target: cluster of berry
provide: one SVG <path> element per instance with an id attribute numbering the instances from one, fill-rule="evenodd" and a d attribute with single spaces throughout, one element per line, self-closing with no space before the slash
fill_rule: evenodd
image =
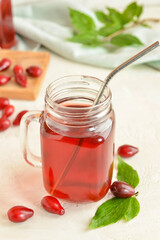
<path id="1" fill-rule="evenodd" d="M 11 122 L 9 118 L 14 112 L 15 111 L 15 107 L 12 105 L 10 103 L 8 98 L 0 97 L 0 109 L 2 112 L 2 116 L 0 118 L 0 131 L 3 131 L 7 129 L 11 126 Z M 29 111 L 26 110 L 22 110 L 24 111 L 19 112 L 15 119 L 14 118 L 13 125 L 16 126 L 20 125 L 20 122 L 23 115 L 27 112 Z"/>
<path id="2" fill-rule="evenodd" d="M 24 70 L 22 66 L 20 65 L 15 65 L 13 69 L 13 70 L 15 81 L 17 84 L 23 87 L 28 87 L 27 76 L 24 72 Z M 30 67 L 26 68 L 26 73 L 31 77 L 35 77 L 33 78 L 39 77 L 42 73 L 42 69 L 40 67 L 36 66 L 28 66 Z M 2 72 L 10 68 L 11 64 L 12 64 L 10 59 L 6 58 L 5 58 L 0 61 L 0 72 Z M 0 75 L 0 86 L 5 85 L 7 83 L 11 80 L 12 76 L 6 75 Z"/>

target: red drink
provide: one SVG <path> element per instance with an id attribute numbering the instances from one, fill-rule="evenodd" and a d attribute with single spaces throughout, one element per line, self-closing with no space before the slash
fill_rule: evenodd
<path id="1" fill-rule="evenodd" d="M 3 48 L 8 48 L 12 47 L 15 43 L 15 33 L 13 25 L 12 15 L 11 0 L 0 0 L 0 47 Z"/>
<path id="2" fill-rule="evenodd" d="M 22 137 L 24 159 L 33 166 L 42 166 L 44 187 L 53 196 L 75 202 L 86 202 L 97 201 L 104 197 L 110 187 L 113 167 L 114 137 L 114 113 L 111 102 L 112 96 L 110 89 L 106 88 L 98 104 L 94 104 L 97 93 L 103 82 L 95 77 L 78 75 L 73 75 L 60 78 L 50 84 L 46 89 L 44 113 L 35 111 L 25 115 L 21 121 L 21 134 L 24 130 Z M 41 151 L 41 158 L 34 155 L 30 150 L 28 142 L 28 131 L 29 123 L 40 121 Z"/>
<path id="3" fill-rule="evenodd" d="M 41 140 L 42 162 L 44 185 L 46 189 L 51 195 L 71 201 L 80 202 L 97 201 L 104 197 L 110 187 L 112 175 L 113 163 L 113 152 L 114 130 L 114 123 L 112 119 L 108 119 L 109 123 L 105 122 L 108 126 L 106 130 L 99 133 L 92 132 L 89 136 L 85 137 L 85 132 L 87 132 L 87 128 L 83 127 L 80 131 L 80 137 L 70 137 L 70 133 L 66 134 L 66 136 L 50 129 L 47 125 L 42 114 L 41 121 Z"/>

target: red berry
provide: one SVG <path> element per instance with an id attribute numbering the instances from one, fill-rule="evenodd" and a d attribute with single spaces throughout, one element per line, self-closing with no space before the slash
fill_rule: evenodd
<path id="1" fill-rule="evenodd" d="M 4 85 L 11 80 L 11 77 L 4 75 L 0 75 L 0 86 L 3 85 Z"/>
<path id="2" fill-rule="evenodd" d="M 34 211 L 33 210 L 23 206 L 16 206 L 12 207 L 10 210 L 9 208 L 7 215 L 8 213 L 8 216 L 9 220 L 16 223 L 21 222 L 23 222 L 27 220 L 27 219 L 32 217 L 34 213 Z"/>
<path id="3" fill-rule="evenodd" d="M 60 215 L 62 215 L 66 212 L 65 211 L 57 199 L 51 196 L 46 196 L 41 200 L 41 204 L 45 210 L 51 213 L 54 213 Z"/>
<path id="4" fill-rule="evenodd" d="M 15 126 L 21 125 L 20 124 L 21 119 L 26 112 L 27 112 L 29 111 L 26 110 L 22 111 L 19 113 L 18 114 L 14 120 L 13 123 L 14 127 Z"/>
<path id="5" fill-rule="evenodd" d="M 13 70 L 15 74 L 22 73 L 23 73 L 23 69 L 22 66 L 18 65 L 15 65 L 13 69 Z"/>
<path id="6" fill-rule="evenodd" d="M 86 145 L 86 147 L 93 148 L 95 148 L 101 144 L 103 144 L 105 140 L 102 136 L 100 136 L 98 135 L 93 137 L 87 138 L 84 140 Z"/>
<path id="7" fill-rule="evenodd" d="M 136 147 L 129 145 L 123 145 L 119 147 L 118 150 L 118 155 L 120 155 L 122 157 L 126 158 L 131 157 L 137 153 L 138 153 L 139 149 Z"/>
<path id="8" fill-rule="evenodd" d="M 31 77 L 39 77 L 42 73 L 42 69 L 40 67 L 36 66 L 31 66 L 27 68 L 26 71 Z"/>
<path id="9" fill-rule="evenodd" d="M 1 110 L 8 105 L 9 105 L 9 99 L 8 98 L 0 97 L 0 110 Z"/>
<path id="10" fill-rule="evenodd" d="M 15 75 L 15 80 L 19 85 L 23 87 L 27 87 L 28 85 L 27 79 L 26 75 L 22 73 L 19 73 Z"/>
<path id="11" fill-rule="evenodd" d="M 4 117 L 0 118 L 0 131 L 3 131 L 9 128 L 11 124 L 10 120 L 7 118 L 3 116 Z"/>
<path id="12" fill-rule="evenodd" d="M 111 185 L 111 189 L 110 187 L 112 193 L 117 197 L 121 198 L 125 198 L 133 196 L 135 193 L 135 189 L 131 186 L 125 182 L 120 181 L 116 181 Z"/>
<path id="13" fill-rule="evenodd" d="M 11 61 L 9 59 L 5 58 L 1 60 L 0 63 L 0 72 L 6 70 L 10 67 L 11 63 Z"/>
<path id="14" fill-rule="evenodd" d="M 13 105 L 9 105 L 4 108 L 3 116 L 10 117 L 8 116 L 12 115 L 15 110 L 14 106 Z"/>

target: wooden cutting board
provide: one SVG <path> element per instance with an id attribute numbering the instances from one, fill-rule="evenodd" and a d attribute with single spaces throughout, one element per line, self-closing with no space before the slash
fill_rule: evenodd
<path id="1" fill-rule="evenodd" d="M 39 92 L 46 73 L 47 67 L 49 62 L 50 56 L 48 52 L 38 52 L 24 51 L 4 50 L 0 50 L 0 60 L 4 58 L 8 58 L 12 61 L 12 65 L 11 66 L 8 70 L 1 72 L 0 71 L 0 75 L 7 75 L 12 76 L 12 79 L 6 84 L 2 86 L 0 86 L 0 97 L 7 97 L 11 99 L 31 100 L 35 100 L 37 97 Z M 41 67 L 43 71 L 42 75 L 37 78 L 29 77 L 27 73 L 26 74 L 28 82 L 28 87 L 25 88 L 20 86 L 16 83 L 14 77 L 13 68 L 17 64 L 23 66 L 24 70 L 28 67 L 34 65 Z"/>

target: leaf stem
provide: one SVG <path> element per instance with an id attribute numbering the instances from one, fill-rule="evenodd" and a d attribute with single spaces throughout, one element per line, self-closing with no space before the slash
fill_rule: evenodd
<path id="1" fill-rule="evenodd" d="M 135 22 L 129 26 L 128 27 L 124 27 L 116 32 L 112 34 L 105 38 L 104 37 L 104 42 L 108 42 L 109 41 L 114 37 L 127 30 L 143 24 L 147 22 L 151 22 L 158 23 L 160 22 L 160 18 L 154 18 L 156 19 L 152 18 L 147 18 L 140 21 L 136 22 Z"/>

